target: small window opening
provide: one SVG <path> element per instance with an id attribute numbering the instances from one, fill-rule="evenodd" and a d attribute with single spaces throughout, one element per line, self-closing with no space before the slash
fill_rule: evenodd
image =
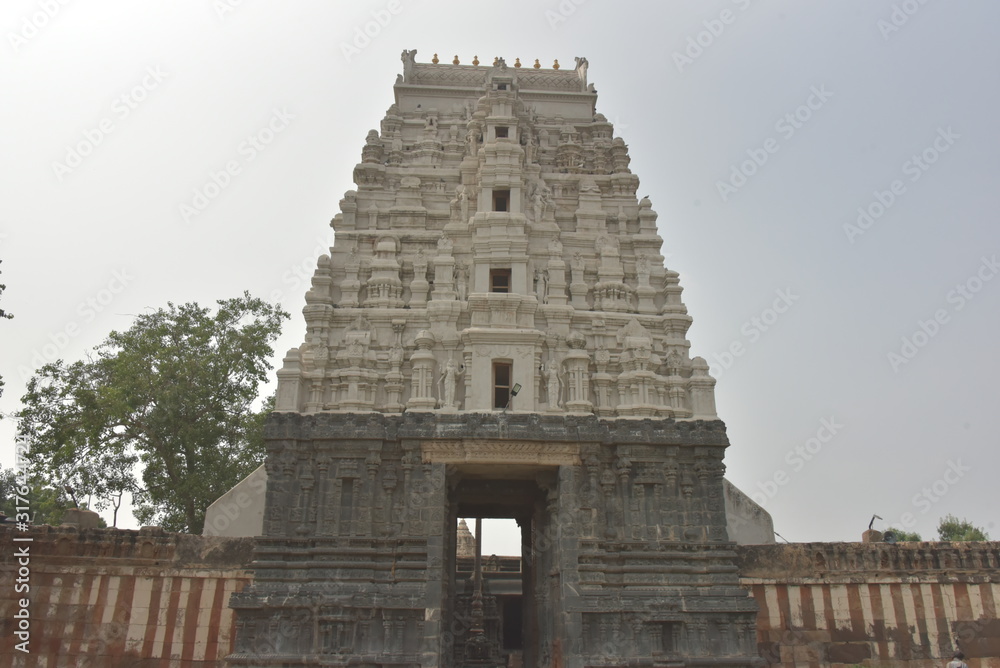
<path id="1" fill-rule="evenodd" d="M 490 291 L 494 293 L 509 293 L 511 288 L 511 269 L 490 269 Z"/>
<path id="2" fill-rule="evenodd" d="M 494 401 L 494 408 L 498 409 L 502 409 L 506 407 L 510 397 L 512 370 L 512 364 L 508 362 L 493 362 L 493 369 Z"/>
<path id="3" fill-rule="evenodd" d="M 503 83 L 501 83 L 497 85 L 497 90 L 507 90 L 507 84 Z"/>
<path id="4" fill-rule="evenodd" d="M 509 138 L 509 128 L 505 126 L 497 126 L 496 129 L 496 138 Z"/>
<path id="5" fill-rule="evenodd" d="M 510 195 L 510 190 L 493 190 L 493 210 L 496 212 L 505 212 L 509 211 Z"/>

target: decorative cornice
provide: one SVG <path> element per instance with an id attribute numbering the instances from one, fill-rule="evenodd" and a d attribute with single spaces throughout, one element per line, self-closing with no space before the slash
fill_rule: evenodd
<path id="1" fill-rule="evenodd" d="M 452 440 L 434 440 L 421 442 L 421 450 L 424 463 L 460 464 L 465 463 L 521 464 L 548 466 L 580 465 L 579 445 L 575 443 L 552 443 L 533 441 L 522 441 L 477 439 L 456 441 Z"/>

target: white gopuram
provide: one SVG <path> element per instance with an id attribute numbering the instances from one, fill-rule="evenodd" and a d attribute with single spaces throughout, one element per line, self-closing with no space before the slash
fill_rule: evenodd
<path id="1" fill-rule="evenodd" d="M 346 192 L 334 221 L 335 245 L 319 261 L 304 311 L 308 331 L 303 345 L 288 352 L 278 376 L 277 412 L 497 411 L 584 414 L 608 418 L 716 419 L 713 381 L 703 358 L 691 357 L 686 333 L 692 321 L 682 301 L 677 273 L 666 268 L 650 199 L 637 199 L 638 177 L 630 172 L 627 146 L 604 116 L 595 112 L 596 92 L 587 81 L 587 60 L 579 57 L 575 69 L 539 69 L 507 65 L 502 58 L 491 66 L 416 63 L 414 50 L 406 52 L 393 103 L 378 129 L 370 131 L 354 174 L 358 189 Z"/>

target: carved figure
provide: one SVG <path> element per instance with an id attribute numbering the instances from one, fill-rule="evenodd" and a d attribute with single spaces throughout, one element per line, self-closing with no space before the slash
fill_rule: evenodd
<path id="1" fill-rule="evenodd" d="M 617 240 L 606 234 L 602 234 L 596 239 L 595 246 L 598 253 L 602 258 L 606 256 L 613 256 L 617 257 L 619 254 Z"/>
<path id="2" fill-rule="evenodd" d="M 526 164 L 534 164 L 535 160 L 535 156 L 538 147 L 538 143 L 535 134 L 529 131 L 526 141 L 525 148 L 525 160 Z"/>
<path id="3" fill-rule="evenodd" d="M 401 59 L 403 63 L 403 73 L 404 81 L 410 80 L 413 68 L 416 64 L 416 59 L 417 49 L 411 50 L 403 50 L 401 54 Z"/>
<path id="4" fill-rule="evenodd" d="M 683 366 L 684 360 L 682 356 L 675 350 L 667 355 L 666 361 L 667 375 L 672 376 L 680 375 L 680 372 Z"/>
<path id="5" fill-rule="evenodd" d="M 544 201 L 540 192 L 536 189 L 531 198 L 533 207 L 534 218 L 535 222 L 541 222 L 544 208 Z"/>
<path id="6" fill-rule="evenodd" d="M 468 274 L 467 265 L 463 262 L 458 262 L 456 265 L 454 274 L 456 281 L 456 287 L 458 294 L 458 299 L 464 302 L 467 298 Z"/>
<path id="7" fill-rule="evenodd" d="M 459 185 L 457 190 L 459 203 L 461 214 L 461 220 L 463 223 L 467 223 L 469 219 L 469 197 L 464 185 Z"/>
<path id="8" fill-rule="evenodd" d="M 468 130 L 466 139 L 468 147 L 468 155 L 472 157 L 476 157 L 478 146 L 478 130 L 474 127 L 470 127 Z"/>
<path id="9" fill-rule="evenodd" d="M 536 295 L 539 302 L 543 304 L 547 303 L 547 284 L 548 278 L 547 271 L 543 270 L 536 270 L 535 274 L 536 286 Z"/>
<path id="10" fill-rule="evenodd" d="M 458 380 L 464 373 L 464 366 L 460 368 L 455 364 L 454 360 L 449 359 L 439 380 L 439 383 L 443 384 L 443 408 L 457 408 L 455 400 Z"/>
<path id="11" fill-rule="evenodd" d="M 561 407 L 560 399 L 561 391 L 561 379 L 558 372 L 558 363 L 554 369 L 551 361 L 548 365 L 543 365 L 541 369 L 542 376 L 546 383 L 549 407 L 554 408 Z"/>
<path id="12" fill-rule="evenodd" d="M 427 257 L 423 254 L 423 249 L 419 249 L 413 260 L 414 272 L 414 280 L 426 280 L 426 275 L 428 263 Z"/>
<path id="13" fill-rule="evenodd" d="M 450 200 L 449 204 L 450 208 L 450 222 L 457 223 L 461 220 L 460 215 L 460 205 L 458 192 L 456 190 L 456 196 Z M 462 188 L 461 184 L 458 188 Z"/>
<path id="14" fill-rule="evenodd" d="M 541 190 L 543 206 L 543 217 L 550 212 L 554 214 L 555 210 L 555 203 L 552 197 L 552 192 L 548 186 L 543 183 Z"/>

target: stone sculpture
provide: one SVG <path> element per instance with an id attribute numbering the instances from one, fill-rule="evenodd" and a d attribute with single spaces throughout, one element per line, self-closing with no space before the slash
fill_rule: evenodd
<path id="1" fill-rule="evenodd" d="M 453 409 L 458 408 L 456 397 L 457 385 L 460 378 L 465 372 L 464 368 L 460 368 L 452 359 L 449 359 L 439 380 L 443 388 L 442 397 L 442 408 L 449 409 Z"/>

